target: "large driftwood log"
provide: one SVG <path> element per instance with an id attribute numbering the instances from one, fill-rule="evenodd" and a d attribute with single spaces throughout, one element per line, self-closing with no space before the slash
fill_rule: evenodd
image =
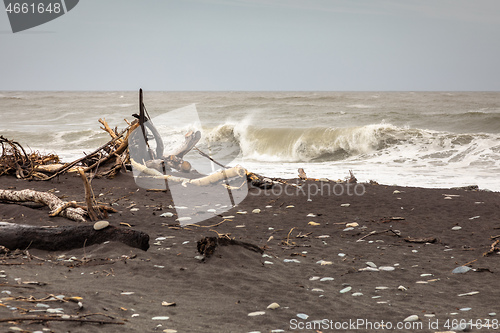
<path id="1" fill-rule="evenodd" d="M 48 226 L 34 226 L 4 222 L 0 222 L 0 244 L 11 250 L 18 249 L 34 248 L 52 251 L 67 250 L 102 243 L 106 241 L 118 241 L 132 247 L 146 251 L 149 247 L 149 235 L 143 232 L 127 228 L 121 228 L 110 226 L 100 230 L 95 231 L 92 225 L 65 226 L 52 227 Z"/>
<path id="2" fill-rule="evenodd" d="M 41 203 L 48 206 L 52 211 L 57 211 L 61 207 L 68 206 L 68 203 L 63 201 L 53 194 L 45 192 L 40 192 L 32 190 L 27 189 L 18 191 L 10 190 L 4 190 L 0 189 L 0 200 L 3 200 L 17 202 L 25 202 L 29 201 L 34 202 Z M 82 216 L 86 214 L 85 210 L 78 208 L 67 207 L 60 212 L 59 215 L 74 220 L 78 222 L 86 222 L 85 218 Z"/>
<path id="3" fill-rule="evenodd" d="M 162 179 L 179 183 L 184 184 L 182 185 L 190 184 L 198 186 L 206 186 L 211 185 L 224 180 L 237 177 L 246 177 L 246 171 L 242 166 L 237 166 L 217 172 L 207 176 L 199 178 L 193 179 L 184 178 L 171 175 L 166 175 L 154 169 L 148 168 L 145 166 L 136 162 L 131 158 L 131 162 L 134 168 L 139 171 L 154 178 L 158 179 Z"/>

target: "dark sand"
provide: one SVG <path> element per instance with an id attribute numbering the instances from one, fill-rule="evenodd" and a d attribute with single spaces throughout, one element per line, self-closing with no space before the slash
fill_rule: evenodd
<path id="1" fill-rule="evenodd" d="M 117 202 L 119 212 L 106 219 L 115 226 L 125 223 L 150 235 L 150 249 L 146 252 L 115 242 L 66 251 L 50 252 L 28 248 L 29 256 L 0 254 L 0 267 L 7 277 L 0 279 L 0 319 L 45 314 L 38 303 L 49 305 L 52 309 L 62 308 L 65 315 L 102 314 L 86 317 L 125 323 L 121 325 L 50 321 L 42 323 L 30 321 L 0 322 L 0 332 L 10 332 L 13 326 L 31 332 L 44 329 L 48 332 L 162 332 L 169 329 L 179 332 L 270 332 L 274 330 L 305 332 L 363 332 L 388 331 L 377 326 L 388 321 L 396 332 L 426 332 L 449 331 L 448 325 L 463 319 L 496 325 L 489 328 L 472 327 L 472 332 L 499 332 L 500 258 L 498 254 L 482 257 L 494 241 L 490 237 L 500 235 L 500 193 L 446 189 L 428 189 L 365 184 L 366 193 L 361 196 L 318 195 L 307 197 L 291 188 L 288 195 L 278 195 L 280 186 L 265 193 L 255 188 L 237 208 L 223 214 L 236 217 L 215 227 L 204 227 L 222 222 L 220 215 L 194 226 L 176 228 L 175 217 L 160 217 L 172 203 L 168 193 L 138 190 L 130 174 L 122 174 L 113 180 L 94 179 L 92 185 L 101 202 Z M 83 186 L 79 176 L 65 175 L 48 182 L 18 180 L 12 177 L 0 177 L 0 188 L 33 189 L 40 191 L 54 190 L 64 200 L 83 201 Z M 0 203 L 0 220 L 41 226 L 71 225 L 77 223 L 60 217 L 48 218 L 49 208 L 35 209 L 13 204 Z M 262 247 L 270 258 L 236 245 L 218 248 L 213 256 L 204 261 L 197 260 L 197 241 L 205 236 L 216 236 L 216 232 Z M 41 299 L 51 295 L 82 296 L 83 309 L 73 302 L 44 301 L 32 302 L 12 299 L 20 296 Z M 412 329 L 397 329 L 397 325 L 410 315 L 418 315 L 420 319 Z M 392 266 L 396 270 L 372 272 L 359 270 L 367 267 L 368 260 L 379 266 Z M 419 238 L 435 237 L 437 241 L 431 244 L 405 242 L 406 237 Z M 463 274 L 452 274 L 452 269 L 470 262 L 473 270 Z M 360 242 L 356 241 L 373 231 L 383 231 L 389 229 L 400 230 L 400 237 L 391 232 L 371 235 Z M 310 330 L 311 321 L 322 319 L 333 321 Z M 354 222 L 360 225 L 344 232 L 345 224 Z M 309 280 L 314 277 L 333 277 L 333 281 Z M 274 310 L 265 309 L 274 301 L 281 307 Z M 342 294 L 338 291 L 349 285 L 353 289 Z M 251 317 L 248 313 L 266 311 L 263 315 Z M 307 321 L 296 317 L 301 313 L 309 315 Z M 331 261 L 332 265 L 319 265 L 319 260 Z M 176 302 L 175 306 L 163 306 L 161 302 Z M 167 316 L 168 320 L 151 320 L 158 316 Z M 289 238 L 290 247 L 283 244 L 292 228 Z M 40 282 L 44 285 L 23 284 L 29 281 Z M 480 293 L 467 296 L 458 295 L 475 291 Z M 246 215 L 235 214 L 239 210 L 248 211 Z M 307 224 L 311 221 L 321 224 L 315 227 Z M 284 262 L 284 259 L 295 259 L 301 262 Z M 251 213 L 256 208 L 262 209 L 260 214 Z M 390 217 L 404 217 L 404 220 L 391 220 Z M 461 226 L 462 230 L 452 231 L 453 226 Z M 133 203 L 138 211 L 129 211 Z M 335 325 L 344 325 L 344 329 L 335 329 Z M 444 194 L 456 195 L 446 200 Z M 26 310 L 42 310 L 30 314 Z M 318 217 L 306 217 L 311 212 Z M 363 296 L 351 296 L 360 291 Z M 299 233 L 308 237 L 296 238 Z"/>

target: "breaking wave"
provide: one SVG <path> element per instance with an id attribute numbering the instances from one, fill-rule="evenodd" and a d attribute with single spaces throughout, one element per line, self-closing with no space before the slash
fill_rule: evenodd
<path id="1" fill-rule="evenodd" d="M 354 127 L 337 128 L 331 127 L 297 128 L 265 128 L 248 125 L 244 123 L 226 123 L 204 132 L 204 142 L 213 147 L 230 144 L 238 146 L 242 157 L 249 160 L 276 162 L 316 162 L 369 159 L 380 159 L 384 156 L 390 156 L 390 159 L 400 162 L 419 159 L 434 163 L 487 163 L 500 166 L 500 136 L 496 134 L 477 133 L 471 134 L 461 134 L 404 127 L 400 127 L 385 123 Z"/>

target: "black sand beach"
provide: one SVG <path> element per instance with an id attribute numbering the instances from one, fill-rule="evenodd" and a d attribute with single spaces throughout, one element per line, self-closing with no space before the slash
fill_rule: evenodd
<path id="1" fill-rule="evenodd" d="M 30 248 L 0 254 L 0 327 L 3 332 L 290 332 L 378 332 L 391 329 L 400 332 L 431 332 L 448 331 L 460 321 L 467 321 L 472 332 L 500 332 L 498 299 L 500 256 L 495 252 L 484 257 L 500 233 L 500 193 L 459 189 L 428 189 L 358 183 L 358 194 L 363 188 L 363 195 L 349 195 L 354 186 L 344 184 L 344 194 L 300 192 L 293 187 L 286 194 L 282 184 L 270 190 L 250 189 L 247 198 L 234 209 L 224 214 L 235 216 L 227 220 L 217 216 L 198 224 L 180 228 L 174 217 L 161 217 L 172 203 L 168 192 L 149 192 L 136 186 L 130 173 L 122 174 L 113 179 L 93 179 L 92 186 L 99 201 L 111 205 L 119 211 L 106 219 L 111 225 L 143 231 L 150 236 L 150 247 L 147 252 L 114 241 L 66 251 L 47 251 Z M 82 181 L 78 175 L 66 174 L 47 182 L 19 180 L 10 176 L 0 177 L 0 189 L 51 191 L 64 200 L 84 201 Z M 74 225 L 78 223 L 61 217 L 50 218 L 48 208 L 35 209 L 15 204 L 0 203 L 1 221 L 40 226 Z M 204 237 L 225 237 L 256 245 L 264 251 L 264 255 L 239 245 L 219 246 L 210 258 L 198 259 L 197 242 Z M 31 316 L 58 316 L 62 321 L 20 320 Z M 452 270 L 464 264 L 473 269 L 465 273 L 455 275 Z M 321 182 L 308 181 L 305 188 L 320 188 Z M 68 321 L 76 317 L 110 323 Z M 403 321 L 410 316 L 418 316 L 417 322 Z M 279 303 L 277 310 L 266 308 L 273 303 Z"/>

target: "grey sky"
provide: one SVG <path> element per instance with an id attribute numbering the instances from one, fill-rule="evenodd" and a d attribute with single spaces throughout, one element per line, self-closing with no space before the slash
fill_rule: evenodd
<path id="1" fill-rule="evenodd" d="M 500 0 L 207 0 L 81 0 L 73 10 L 59 18 L 24 32 L 12 34 L 6 12 L 0 13 L 0 90 L 135 90 L 141 87 L 147 90 L 308 90 L 341 91 L 366 90 L 374 91 L 393 90 L 500 90 Z"/>

